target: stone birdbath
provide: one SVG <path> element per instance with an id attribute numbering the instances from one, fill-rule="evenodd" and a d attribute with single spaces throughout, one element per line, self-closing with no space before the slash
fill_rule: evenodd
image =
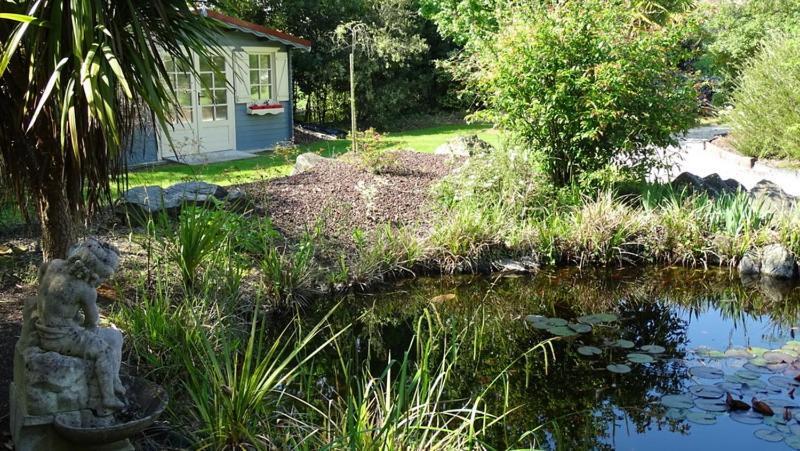
<path id="1" fill-rule="evenodd" d="M 39 286 L 37 296 L 25 301 L 22 334 L 15 348 L 14 378 L 10 388 L 10 413 L 12 437 L 17 451 L 60 451 L 64 450 L 109 451 L 134 450 L 128 438 L 151 425 L 166 408 L 167 394 L 160 386 L 143 379 L 120 375 L 121 355 L 123 340 L 122 333 L 114 327 L 99 327 L 96 287 L 114 273 L 119 261 L 119 253 L 114 247 L 93 238 L 88 238 L 78 246 L 72 248 L 66 260 L 57 259 L 43 264 L 39 271 Z"/>

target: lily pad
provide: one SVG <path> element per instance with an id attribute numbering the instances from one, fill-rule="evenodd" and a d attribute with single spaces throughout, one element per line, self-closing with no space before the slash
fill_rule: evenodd
<path id="1" fill-rule="evenodd" d="M 639 349 L 650 354 L 660 354 L 665 352 L 667 350 L 662 346 L 656 345 L 650 344 L 652 345 L 647 345 L 643 346 Z"/>
<path id="2" fill-rule="evenodd" d="M 665 415 L 668 419 L 677 420 L 682 420 L 686 419 L 687 410 L 685 409 L 673 408 L 669 408 Z"/>
<path id="3" fill-rule="evenodd" d="M 577 349 L 578 353 L 585 356 L 594 356 L 599 355 L 603 352 L 602 351 L 601 349 L 593 346 L 582 346 Z"/>
<path id="4" fill-rule="evenodd" d="M 613 322 L 618 319 L 617 315 L 610 313 L 600 313 L 598 314 L 594 314 L 582 316 L 578 318 L 579 322 L 588 324 L 592 325 Z"/>
<path id="5" fill-rule="evenodd" d="M 796 450 L 800 450 L 800 435 L 792 435 L 785 438 L 785 443 L 791 448 Z"/>
<path id="6" fill-rule="evenodd" d="M 745 365 L 751 365 L 759 367 L 764 367 L 769 363 L 762 357 L 756 357 L 752 359 Z"/>
<path id="7" fill-rule="evenodd" d="M 754 357 L 751 352 L 745 349 L 741 348 L 732 348 L 724 351 L 725 356 L 731 358 L 746 358 L 748 359 Z"/>
<path id="8" fill-rule="evenodd" d="M 707 385 L 700 384 L 689 387 L 689 389 L 692 394 L 701 398 L 712 399 L 717 399 L 722 397 L 725 393 L 722 389 L 716 386 L 712 385 Z"/>
<path id="9" fill-rule="evenodd" d="M 739 392 L 742 388 L 742 383 L 729 382 L 725 381 L 723 382 L 718 382 L 713 385 L 719 388 L 724 392 Z"/>
<path id="10" fill-rule="evenodd" d="M 760 439 L 770 442 L 779 442 L 784 440 L 784 435 L 777 431 L 770 429 L 759 429 L 754 432 L 754 436 Z"/>
<path id="11" fill-rule="evenodd" d="M 755 373 L 764 374 L 773 374 L 773 371 L 766 367 L 766 362 L 762 365 L 756 364 L 752 362 L 745 363 L 742 368 Z M 755 360 L 757 359 L 752 359 Z"/>
<path id="12" fill-rule="evenodd" d="M 554 327 L 567 326 L 568 322 L 567 320 L 560 318 L 547 318 L 546 322 L 552 327 Z"/>
<path id="13" fill-rule="evenodd" d="M 613 343 L 613 347 L 614 346 L 625 349 L 632 349 L 635 345 L 632 341 L 621 339 L 619 339 Z"/>
<path id="14" fill-rule="evenodd" d="M 768 362 L 766 363 L 790 363 L 796 359 L 785 352 L 779 350 L 765 352 L 761 357 Z"/>
<path id="15" fill-rule="evenodd" d="M 689 372 L 692 376 L 703 379 L 720 379 L 724 377 L 724 373 L 721 369 L 704 366 L 697 366 L 689 369 Z"/>
<path id="16" fill-rule="evenodd" d="M 698 424 L 705 425 L 712 425 L 716 423 L 717 419 L 715 415 L 711 413 L 703 412 L 688 412 L 686 416 L 688 421 Z"/>
<path id="17" fill-rule="evenodd" d="M 610 364 L 606 367 L 611 373 L 623 374 L 631 372 L 631 368 L 627 365 L 623 364 Z"/>
<path id="18" fill-rule="evenodd" d="M 693 399 L 689 396 L 685 395 L 664 395 L 661 399 L 661 404 L 668 408 L 683 409 L 689 409 L 693 407 L 694 403 Z"/>
<path id="19" fill-rule="evenodd" d="M 561 337 L 568 337 L 577 335 L 578 333 L 568 327 L 564 326 L 553 326 L 546 329 L 550 334 L 555 335 Z"/>
<path id="20" fill-rule="evenodd" d="M 697 349 L 696 348 L 695 353 L 699 356 L 704 357 L 717 358 L 721 358 L 725 357 L 724 353 L 720 351 L 712 349 L 705 347 L 701 347 Z"/>
<path id="21" fill-rule="evenodd" d="M 799 384 L 795 379 L 784 376 L 776 375 L 767 379 L 769 383 L 778 387 L 788 390 L 795 387 L 800 386 L 800 382 Z"/>
<path id="22" fill-rule="evenodd" d="M 760 374 L 759 374 L 755 372 L 742 369 L 743 370 L 735 371 L 734 375 L 742 379 L 750 381 L 756 380 L 760 378 Z"/>
<path id="23" fill-rule="evenodd" d="M 759 357 L 763 356 L 764 353 L 768 352 L 768 349 L 760 347 L 751 347 L 747 349 L 754 355 L 754 356 Z"/>
<path id="24" fill-rule="evenodd" d="M 760 414 L 750 411 L 744 412 L 733 412 L 729 415 L 731 419 L 740 423 L 745 424 L 754 425 L 763 423 L 764 417 Z"/>
<path id="25" fill-rule="evenodd" d="M 796 409 L 800 408 L 800 406 L 795 402 L 791 400 L 782 399 L 776 398 L 772 398 L 764 400 L 774 411 L 782 411 L 785 409 Z"/>
<path id="26" fill-rule="evenodd" d="M 701 399 L 703 398 L 695 400 L 695 405 L 699 408 L 705 411 L 712 412 L 724 412 L 728 410 L 728 407 L 723 400 L 719 399 Z"/>
<path id="27" fill-rule="evenodd" d="M 568 326 L 569 328 L 578 333 L 587 333 L 592 331 L 592 327 L 591 326 L 587 324 L 577 323 L 569 323 Z"/>
<path id="28" fill-rule="evenodd" d="M 631 353 L 627 355 L 627 358 L 630 362 L 643 364 L 647 363 L 651 363 L 655 360 L 650 355 L 637 353 Z"/>

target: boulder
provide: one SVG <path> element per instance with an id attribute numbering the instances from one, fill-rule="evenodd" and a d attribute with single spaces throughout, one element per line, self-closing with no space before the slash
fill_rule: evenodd
<path id="1" fill-rule="evenodd" d="M 750 191 L 750 196 L 754 201 L 762 203 L 764 208 L 773 212 L 777 212 L 794 209 L 797 203 L 797 198 L 786 193 L 779 185 L 767 180 L 762 180 L 753 187 Z"/>
<path id="2" fill-rule="evenodd" d="M 761 274 L 767 276 L 782 279 L 790 279 L 795 277 L 797 269 L 797 264 L 794 255 L 786 248 L 782 245 L 778 244 L 772 244 L 762 249 L 761 256 Z"/>
<path id="3" fill-rule="evenodd" d="M 296 159 L 295 164 L 291 174 L 293 175 L 301 173 L 309 170 L 321 163 L 329 159 L 312 152 L 308 152 L 300 155 Z"/>
<path id="4" fill-rule="evenodd" d="M 711 197 L 718 197 L 725 194 L 732 194 L 738 191 L 744 191 L 744 188 L 736 180 L 732 179 L 723 180 L 719 175 L 715 173 L 702 178 L 694 174 L 687 172 L 683 172 L 677 177 L 672 182 L 673 187 L 680 189 L 684 188 L 694 193 L 704 193 Z"/>
<path id="5" fill-rule="evenodd" d="M 492 145 L 481 139 L 476 135 L 470 135 L 466 136 L 459 136 L 436 148 L 434 154 L 441 155 L 465 157 L 469 157 L 481 153 L 488 153 L 494 149 Z"/>
<path id="6" fill-rule="evenodd" d="M 757 275 L 761 273 L 761 258 L 758 254 L 750 252 L 743 256 L 739 263 L 738 268 L 739 273 L 744 276 L 748 276 Z"/>
<path id="7" fill-rule="evenodd" d="M 165 212 L 173 217 L 179 214 L 181 208 L 187 205 L 196 205 L 205 206 L 212 205 L 215 200 L 224 201 L 229 193 L 221 186 L 199 181 L 176 183 L 165 190 L 158 186 L 135 187 L 123 193 L 118 204 L 117 211 L 122 214 L 126 215 L 135 223 L 144 223 L 148 217 Z"/>

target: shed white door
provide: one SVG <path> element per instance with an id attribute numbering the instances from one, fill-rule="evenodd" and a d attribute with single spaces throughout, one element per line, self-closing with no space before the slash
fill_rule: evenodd
<path id="1" fill-rule="evenodd" d="M 233 120 L 234 111 L 233 95 L 231 87 L 228 82 L 232 77 L 232 69 L 227 57 L 213 55 L 212 60 L 218 71 L 216 72 L 206 63 L 200 62 L 198 68 L 199 79 L 197 88 L 198 94 L 198 115 L 199 119 L 198 130 L 199 147 L 201 152 L 209 152 L 233 149 L 234 145 L 233 141 L 234 137 Z"/>
<path id="2" fill-rule="evenodd" d="M 212 60 L 219 72 L 214 71 L 208 63 L 201 63 L 195 55 L 194 62 L 199 77 L 194 77 L 189 70 L 172 60 L 165 58 L 167 71 L 181 105 L 182 117 L 175 117 L 171 122 L 172 127 L 170 131 L 172 146 L 163 129 L 160 134 L 161 152 L 162 157 L 190 155 L 200 153 L 234 149 L 235 145 L 234 112 L 233 93 L 228 81 L 233 76 L 229 56 L 213 56 Z"/>

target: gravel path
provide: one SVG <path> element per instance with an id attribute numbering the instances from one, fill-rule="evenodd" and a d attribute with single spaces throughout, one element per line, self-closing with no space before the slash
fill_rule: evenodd
<path id="1" fill-rule="evenodd" d="M 752 165 L 750 159 L 725 150 L 711 143 L 713 139 L 727 134 L 729 129 L 718 126 L 708 126 L 693 129 L 681 140 L 678 148 L 667 149 L 667 153 L 676 152 L 672 161 L 674 165 L 671 170 L 664 173 L 653 174 L 654 179 L 664 182 L 670 181 L 683 172 L 689 172 L 701 177 L 716 173 L 724 179 L 733 178 L 749 189 L 762 180 L 768 180 L 780 185 L 783 190 L 791 195 L 800 196 L 800 172 L 795 170 L 776 168 L 759 161 Z"/>

